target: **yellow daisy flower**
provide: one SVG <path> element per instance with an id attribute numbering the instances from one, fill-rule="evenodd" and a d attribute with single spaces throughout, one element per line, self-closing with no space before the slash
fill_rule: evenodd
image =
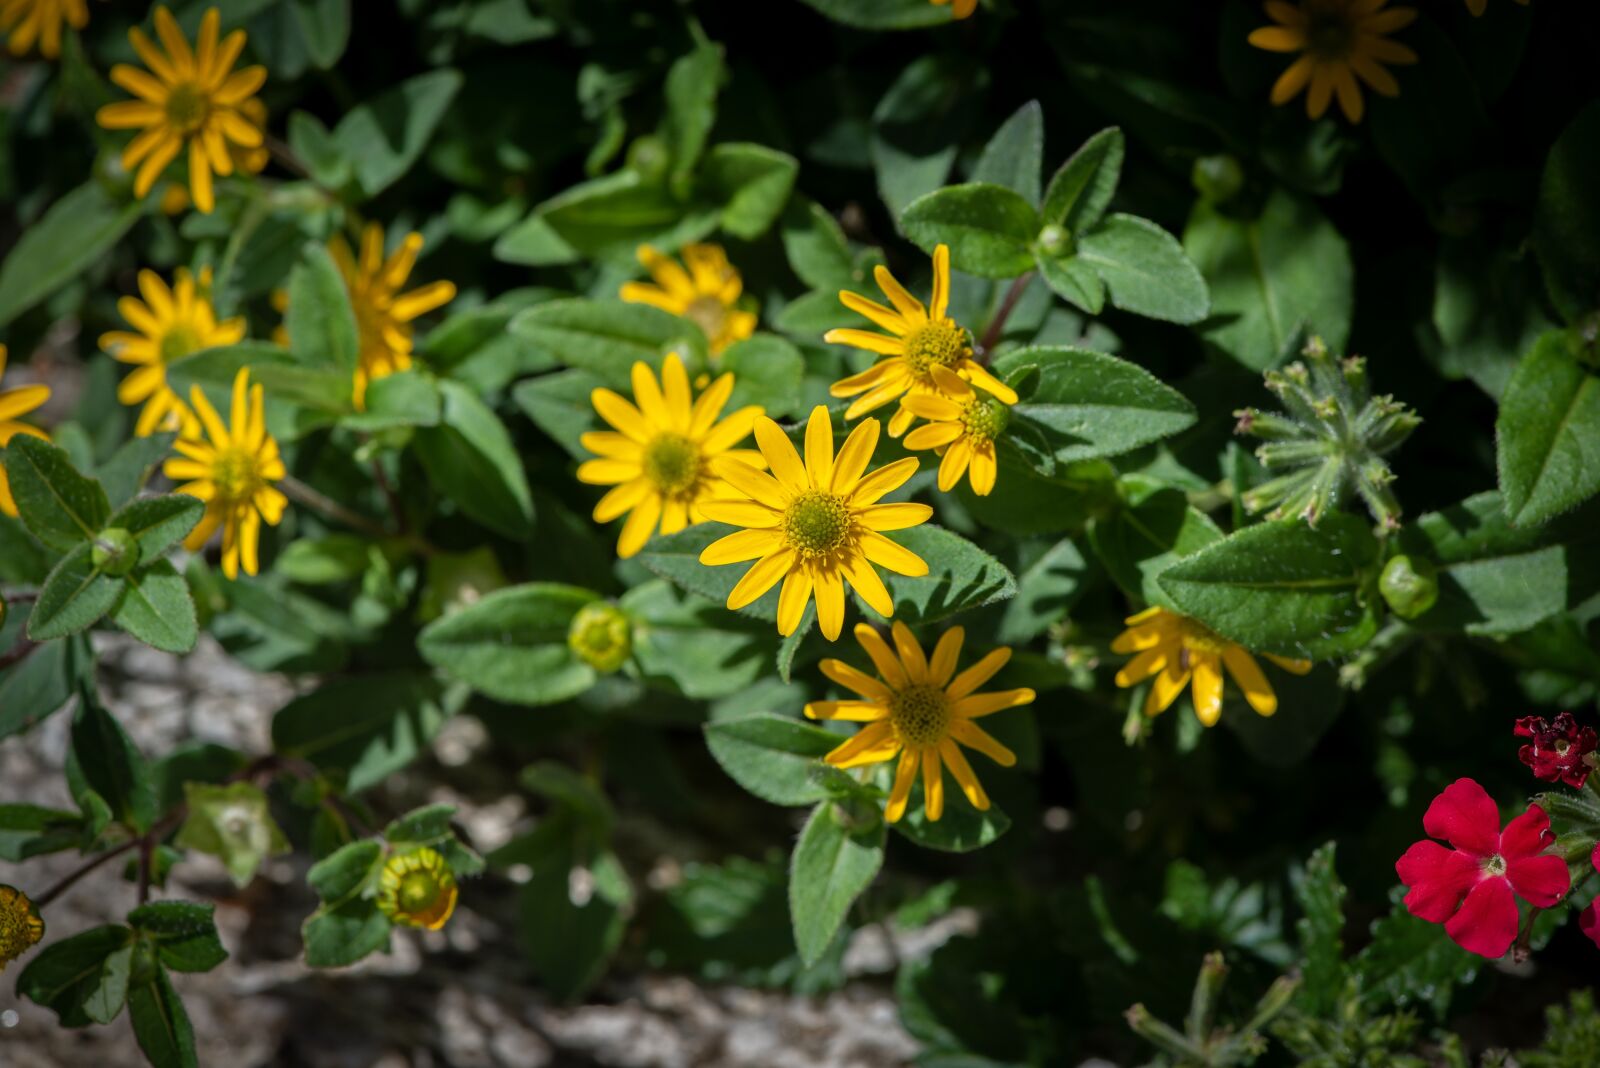
<path id="1" fill-rule="evenodd" d="M 391 856 L 386 862 L 380 876 L 377 904 L 380 911 L 394 923 L 406 926 L 436 930 L 443 928 L 453 913 L 459 894 L 457 882 L 444 857 L 433 849 L 424 847 Z"/>
<path id="2" fill-rule="evenodd" d="M 229 579 L 236 579 L 241 568 L 249 576 L 259 573 L 258 551 L 261 522 L 276 526 L 281 520 L 288 499 L 270 484 L 287 476 L 276 441 L 267 432 L 264 416 L 264 393 L 262 385 L 249 386 L 249 368 L 240 368 L 233 384 L 230 431 L 198 386 L 191 388 L 191 403 L 206 437 L 176 441 L 174 448 L 182 455 L 165 461 L 164 474 L 179 484 L 176 491 L 194 496 L 207 503 L 204 517 L 183 544 L 191 551 L 199 551 L 221 527 L 223 571 Z"/>
<path id="3" fill-rule="evenodd" d="M 969 17 L 976 11 L 978 0 L 929 0 L 936 6 L 943 6 L 948 5 L 952 6 L 952 14 L 955 19 L 960 20 Z"/>
<path id="4" fill-rule="evenodd" d="M 850 420 L 903 396 L 937 393 L 931 371 L 936 365 L 954 371 L 1007 404 L 1017 403 L 1018 396 L 973 359 L 968 331 L 946 316 L 950 285 L 949 249 L 941 243 L 932 256 L 934 278 L 930 306 L 925 308 L 882 266 L 876 267 L 876 282 L 894 307 L 889 308 L 849 291 L 840 291 L 841 303 L 890 332 L 891 336 L 858 329 L 833 329 L 824 334 L 825 341 L 853 346 L 885 357 L 868 369 L 834 383 L 829 390 L 837 398 L 857 397 L 844 414 Z M 892 437 L 899 437 L 913 421 L 914 414 L 902 404 L 887 426 Z"/>
<path id="5" fill-rule="evenodd" d="M 21 891 L 9 885 L 0 884 L 0 972 L 11 961 L 17 959 L 41 940 L 46 929 L 33 902 Z"/>
<path id="6" fill-rule="evenodd" d="M 0 28 L 9 32 L 8 47 L 13 55 L 22 56 L 37 43 L 40 55 L 52 59 L 59 56 L 64 22 L 79 30 L 88 24 L 87 0 L 0 0 Z"/>
<path id="7" fill-rule="evenodd" d="M 169 165 L 187 145 L 190 190 L 198 210 L 208 214 L 214 207 L 212 172 L 225 177 L 235 170 L 228 142 L 251 148 L 263 145 L 262 130 L 246 116 L 245 104 L 264 84 L 267 69 L 259 65 L 232 71 L 247 39 L 244 30 L 235 30 L 219 43 L 220 13 L 216 7 L 208 9 L 202 19 L 195 49 L 191 47 L 167 7 L 157 6 L 153 20 L 164 51 L 158 50 L 138 26 L 129 30 L 130 40 L 149 71 L 121 63 L 112 68 L 111 80 L 140 99 L 104 105 L 97 114 L 99 124 L 109 129 L 142 129 L 123 151 L 122 162 L 128 170 L 138 166 L 134 189 L 137 196 L 144 197 Z"/>
<path id="8" fill-rule="evenodd" d="M 212 280 L 210 267 L 202 268 L 197 282 L 187 268 L 178 268 L 171 288 L 152 270 L 139 271 L 138 281 L 143 301 L 131 296 L 120 297 L 117 308 L 126 322 L 137 332 L 113 331 L 102 335 L 98 344 L 117 361 L 137 365 L 119 385 L 118 400 L 127 405 L 144 404 L 134 431 L 140 438 L 161 430 L 179 430 L 186 439 L 200 435 L 199 421 L 168 383 L 166 371 L 170 363 L 203 349 L 236 344 L 244 338 L 247 326 L 242 316 L 218 322 L 209 295 Z"/>
<path id="9" fill-rule="evenodd" d="M 229 141 L 227 150 L 235 171 L 239 173 L 254 175 L 263 171 L 270 160 L 270 152 L 263 143 L 253 147 Z M 187 210 L 192 202 L 187 188 L 179 182 L 167 186 L 162 194 L 160 209 L 164 214 L 175 215 Z M 251 97 L 237 108 L 243 117 L 264 132 L 267 125 L 268 111 L 259 98 Z"/>
<path id="10" fill-rule="evenodd" d="M 863 476 L 879 439 L 879 421 L 873 418 L 857 425 L 835 457 L 831 418 L 825 406 L 814 407 L 807 426 L 804 463 L 782 428 L 768 417 L 755 420 L 755 440 L 772 474 L 738 463 L 724 463 L 720 474 L 746 499 L 704 501 L 700 507 L 707 518 L 745 528 L 704 548 L 699 561 L 710 566 L 757 560 L 731 591 L 726 606 L 735 610 L 753 602 L 782 580 L 777 622 L 781 635 L 794 633 L 814 592 L 820 630 L 831 641 L 841 633 L 845 604 L 845 581 L 882 617 L 893 615 L 893 603 L 873 564 L 913 578 L 928 574 L 926 562 L 882 533 L 917 526 L 931 517 L 931 507 L 916 503 L 878 504 L 880 498 L 905 483 L 919 466 L 916 457 L 903 458 Z"/>
<path id="11" fill-rule="evenodd" d="M 1486 9 L 1487 5 L 1487 0 L 1466 0 L 1469 10 L 1474 17 L 1478 17 L 1482 15 Z M 1531 0 L 1516 0 L 1517 3 L 1523 6 L 1528 6 Z"/>
<path id="12" fill-rule="evenodd" d="M 913 430 L 905 437 L 904 445 L 909 450 L 936 449 L 942 456 L 938 477 L 938 488 L 948 493 L 967 473 L 973 492 L 985 497 L 994 489 L 997 473 L 995 442 L 1009 423 L 1009 406 L 997 398 L 978 394 L 965 380 L 943 367 L 935 367 L 931 370 L 937 392 L 908 394 L 901 406 L 930 422 Z"/>
<path id="13" fill-rule="evenodd" d="M 19 417 L 34 411 L 47 402 L 51 395 L 50 387 L 39 384 L 0 390 L 0 448 L 20 433 L 43 438 L 49 437 L 45 432 L 31 425 L 18 421 Z M 14 518 L 18 514 L 4 466 L 0 464 L 0 511 Z M 0 380 L 3 380 L 7 358 L 7 347 L 0 343 Z"/>
<path id="14" fill-rule="evenodd" d="M 384 257 L 384 230 L 377 222 L 369 222 L 363 231 L 359 261 L 343 235 L 335 235 L 328 248 L 342 274 L 350 297 L 359 335 L 359 364 L 355 374 L 354 401 L 362 409 L 368 382 L 412 367 L 414 320 L 446 304 L 456 296 L 456 287 L 450 281 L 435 281 L 404 293 L 399 292 L 409 278 L 423 244 L 422 235 L 412 232 L 386 261 Z"/>
<path id="15" fill-rule="evenodd" d="M 580 464 L 576 477 L 587 484 L 615 486 L 594 506 L 593 519 L 604 524 L 627 514 L 619 539 L 618 554 L 625 559 L 636 554 L 658 527 L 662 534 L 671 534 L 708 518 L 703 506 L 712 498 L 737 496 L 738 491 L 724 479 L 724 466 L 742 462 L 757 469 L 765 464 L 758 452 L 733 448 L 748 437 L 763 408 L 748 405 L 719 420 L 734 386 L 734 375 L 724 373 L 694 400 L 683 362 L 674 354 L 664 360 L 660 383 L 646 362 L 636 362 L 632 367 L 633 401 L 605 388 L 594 390 L 590 399 L 596 411 L 615 430 L 587 432 L 580 439 L 582 446 L 600 457 Z"/>
<path id="16" fill-rule="evenodd" d="M 1220 636 L 1199 623 L 1156 605 L 1124 620 L 1129 627 L 1112 642 L 1111 651 L 1121 654 L 1137 654 L 1114 677 L 1118 687 L 1130 687 L 1154 676 L 1155 681 L 1145 701 L 1144 714 L 1152 716 L 1168 709 L 1193 679 L 1193 706 L 1199 719 L 1207 728 L 1217 723 L 1223 706 L 1223 666 L 1242 689 L 1247 702 L 1262 716 L 1271 716 L 1277 709 L 1277 696 L 1252 654 L 1243 647 Z M 1299 676 L 1308 673 L 1312 666 L 1311 661 L 1264 654 L 1272 663 Z"/>
<path id="17" fill-rule="evenodd" d="M 1010 648 L 996 648 L 960 674 L 955 674 L 964 636 L 963 627 L 952 627 L 942 635 L 929 659 L 906 625 L 897 621 L 892 626 L 893 649 L 868 623 L 857 623 L 854 633 L 881 676 L 876 679 L 837 659 L 824 659 L 819 666 L 828 678 L 859 695 L 856 700 L 810 702 L 804 709 L 809 718 L 866 722 L 867 726 L 825 756 L 825 762 L 837 768 L 853 768 L 899 758 L 885 817 L 896 823 L 904 814 L 917 770 L 922 767 L 925 815 L 934 822 L 942 817 L 944 797 L 942 768 L 948 768 L 975 809 L 987 810 L 991 803 L 959 747 L 975 749 L 1006 768 L 1016 764 L 1016 755 L 972 721 L 996 712 L 1032 703 L 1036 693 L 1025 688 L 989 693 L 975 693 L 1011 659 Z"/>
<path id="18" fill-rule="evenodd" d="M 1249 35 L 1249 44 L 1267 51 L 1302 54 L 1277 80 L 1269 97 L 1274 105 L 1283 105 L 1308 86 L 1307 111 L 1312 120 L 1323 116 L 1335 92 L 1344 115 L 1352 122 L 1360 122 L 1365 109 L 1358 79 L 1383 96 L 1397 96 L 1399 85 L 1383 64 L 1403 65 L 1418 62 L 1416 52 L 1386 36 L 1412 23 L 1418 14 L 1413 8 L 1386 8 L 1387 0 L 1266 0 L 1266 13 L 1279 25 L 1258 28 Z"/>
<path id="19" fill-rule="evenodd" d="M 751 336 L 757 324 L 757 316 L 738 307 L 743 290 L 741 274 L 729 263 L 723 248 L 710 244 L 689 244 L 682 249 L 683 266 L 648 245 L 638 247 L 637 256 L 657 284 L 632 281 L 622 284 L 619 295 L 623 301 L 647 304 L 689 319 L 700 327 L 709 341 L 711 354 L 718 354 L 735 342 Z"/>

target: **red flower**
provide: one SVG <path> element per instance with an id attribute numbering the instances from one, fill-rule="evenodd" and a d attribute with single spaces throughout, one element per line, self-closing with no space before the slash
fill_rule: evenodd
<path id="1" fill-rule="evenodd" d="M 1556 715 L 1553 725 L 1541 717 L 1533 716 L 1517 719 L 1514 732 L 1517 736 L 1531 738 L 1532 742 L 1521 747 L 1518 758 L 1532 769 L 1536 777 L 1547 782 L 1563 781 L 1574 788 L 1582 788 L 1591 769 L 1585 757 L 1597 748 L 1597 733 L 1593 727 L 1579 728 L 1573 716 L 1566 711 Z"/>
<path id="2" fill-rule="evenodd" d="M 1553 907 L 1568 891 L 1570 883 L 1567 865 L 1560 856 L 1542 855 L 1554 840 L 1547 812 L 1533 804 L 1501 831 L 1498 807 L 1483 788 L 1472 779 L 1458 779 L 1433 800 L 1424 818 L 1424 828 L 1431 837 L 1448 840 L 1453 850 L 1426 839 L 1413 844 L 1396 864 L 1397 874 L 1409 890 L 1404 903 L 1412 914 L 1429 922 L 1443 923 L 1449 937 L 1466 950 L 1491 958 L 1503 957 L 1516 937 L 1519 914 L 1515 898 L 1520 897 L 1541 908 Z"/>
<path id="3" fill-rule="evenodd" d="M 1600 897 L 1588 905 L 1579 917 L 1580 929 L 1600 947 Z M 1591 859 L 1596 870 L 1600 872 L 1600 843 L 1597 843 Z"/>

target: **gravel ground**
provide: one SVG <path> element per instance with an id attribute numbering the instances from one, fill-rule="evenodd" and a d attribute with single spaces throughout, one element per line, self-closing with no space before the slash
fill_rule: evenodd
<path id="1" fill-rule="evenodd" d="M 216 901 L 218 927 L 232 957 L 214 972 L 175 980 L 194 1023 L 202 1068 L 565 1068 L 573 1065 L 630 1068 L 889 1068 L 908 1064 L 918 1048 L 901 1027 L 885 983 L 869 979 L 892 959 L 877 932 L 867 932 L 852 946 L 846 964 L 857 978 L 842 990 L 817 999 L 746 989 L 708 987 L 678 976 L 645 974 L 608 979 L 583 1006 L 554 1006 L 530 980 L 506 929 L 465 902 L 445 933 L 397 933 L 392 951 L 349 969 L 315 972 L 301 963 L 298 921 L 314 907 L 297 862 L 275 860 L 244 892 L 236 891 L 212 858 L 198 857 L 176 868 L 164 896 Z M 245 672 L 211 644 L 180 660 L 118 640 L 103 647 L 102 681 L 112 708 L 144 752 L 159 753 L 194 738 L 265 753 L 271 715 L 294 691 L 286 681 Z M 134 1068 L 143 1064 L 124 1016 L 110 1027 L 64 1031 L 48 1011 L 14 997 L 11 981 L 0 981 L 0 1064 L 8 1068 Z M 0 801 L 70 806 L 61 773 L 69 717 L 58 714 L 27 734 L 0 742 Z M 49 910 L 53 936 L 120 919 L 133 903 L 134 890 L 113 863 L 79 882 Z M 461 820 L 481 847 L 503 841 L 523 809 L 517 797 L 433 796 L 462 805 Z M 77 865 L 75 856 L 66 854 L 0 867 L 0 879 L 43 888 Z M 957 913 L 938 928 L 915 932 L 894 948 L 899 958 L 924 953 L 973 919 Z M 437 743 L 444 763 L 459 763 L 475 742 L 472 721 L 463 721 Z"/>

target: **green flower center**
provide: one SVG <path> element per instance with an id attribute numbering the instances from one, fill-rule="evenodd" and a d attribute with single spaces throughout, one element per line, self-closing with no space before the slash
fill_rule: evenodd
<path id="1" fill-rule="evenodd" d="M 812 490 L 800 495 L 788 506 L 782 521 L 782 528 L 789 545 L 808 558 L 830 555 L 840 548 L 849 537 L 852 523 L 850 510 L 842 497 L 828 492 Z"/>
<path id="2" fill-rule="evenodd" d="M 715 340 L 722 332 L 727 316 L 727 308 L 716 296 L 701 296 L 692 301 L 682 314 L 701 328 L 708 339 Z"/>
<path id="3" fill-rule="evenodd" d="M 1313 54 L 1324 59 L 1343 59 L 1348 57 L 1352 49 L 1355 31 L 1348 16 L 1343 11 L 1326 11 L 1312 14 L 1307 27 L 1307 49 Z"/>
<path id="4" fill-rule="evenodd" d="M 1504 876 L 1507 871 L 1507 863 L 1503 856 L 1496 854 L 1485 859 L 1482 864 L 1482 871 L 1492 877 Z"/>
<path id="5" fill-rule="evenodd" d="M 626 614 L 609 602 L 598 601 L 585 605 L 576 613 L 569 628 L 568 644 L 574 655 L 597 671 L 608 674 L 619 670 L 631 654 L 631 628 Z"/>
<path id="6" fill-rule="evenodd" d="M 440 882 L 432 873 L 425 871 L 412 871 L 402 877 L 396 891 L 396 900 L 403 911 L 410 913 L 419 913 L 431 908 L 437 901 L 443 888 Z"/>
<path id="7" fill-rule="evenodd" d="M 186 325 L 178 324 L 167 329 L 160 339 L 159 348 L 159 359 L 164 364 L 168 364 L 187 356 L 201 348 L 201 342 L 197 333 Z"/>
<path id="8" fill-rule="evenodd" d="M 702 464 L 699 446 L 693 441 L 679 434 L 665 433 L 654 438 L 645 449 L 643 466 L 646 476 L 664 497 L 686 497 L 691 495 L 699 480 Z"/>
<path id="9" fill-rule="evenodd" d="M 935 745 L 947 736 L 950 717 L 950 705 L 941 687 L 921 683 L 896 692 L 890 706 L 891 723 L 896 734 L 904 745 L 918 747 Z"/>
<path id="10" fill-rule="evenodd" d="M 260 483 L 257 460 L 253 454 L 240 448 L 229 448 L 218 452 L 214 461 L 212 471 L 212 480 L 215 485 L 217 497 L 226 503 L 233 504 L 243 502 L 253 496 Z"/>
<path id="11" fill-rule="evenodd" d="M 169 122 L 183 132 L 192 133 L 203 125 L 210 111 L 210 97 L 195 82 L 185 82 L 174 87 L 169 94 L 165 107 Z"/>
<path id="12" fill-rule="evenodd" d="M 1009 410 L 1007 405 L 995 399 L 974 396 L 963 409 L 961 419 L 967 437 L 992 442 L 1004 431 L 1009 421 Z"/>
<path id="13" fill-rule="evenodd" d="M 929 379 L 933 365 L 952 369 L 971 354 L 967 332 L 947 317 L 928 321 L 911 332 L 904 339 L 904 357 L 914 373 L 921 379 Z"/>

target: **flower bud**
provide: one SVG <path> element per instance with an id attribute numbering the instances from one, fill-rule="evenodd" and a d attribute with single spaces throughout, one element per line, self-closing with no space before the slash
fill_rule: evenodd
<path id="1" fill-rule="evenodd" d="M 1038 234 L 1038 243 L 1041 250 L 1051 257 L 1061 258 L 1072 255 L 1074 247 L 1072 235 L 1066 228 L 1055 224 L 1051 224 L 1044 227 Z"/>
<path id="2" fill-rule="evenodd" d="M 631 626 L 627 617 L 615 604 L 605 601 L 596 601 L 582 607 L 575 615 L 569 628 L 568 645 L 576 657 L 602 674 L 614 673 L 626 663 L 631 654 Z"/>
<path id="3" fill-rule="evenodd" d="M 1245 176 L 1239 161 L 1230 154 L 1217 154 L 1199 158 L 1195 161 L 1191 173 L 1192 184 L 1201 197 L 1214 204 L 1231 200 L 1243 188 Z"/>
<path id="4" fill-rule="evenodd" d="M 456 905 L 459 892 L 455 877 L 444 857 L 433 849 L 424 847 L 393 855 L 386 862 L 380 876 L 377 903 L 379 909 L 392 923 L 438 931 L 447 923 Z"/>
<path id="5" fill-rule="evenodd" d="M 132 571 L 140 562 L 140 552 L 138 542 L 128 530 L 114 527 L 103 530 L 94 537 L 90 559 L 97 570 L 112 577 L 123 577 Z"/>
<path id="6" fill-rule="evenodd" d="M 0 883 L 0 970 L 4 969 L 7 963 L 18 958 L 42 939 L 45 927 L 36 907 L 26 894 L 14 887 Z"/>
<path id="7" fill-rule="evenodd" d="M 1385 602 L 1401 618 L 1409 620 L 1418 618 L 1432 608 L 1438 597 L 1438 583 L 1435 566 L 1426 559 L 1399 554 L 1388 561 L 1380 575 L 1379 590 Z"/>

